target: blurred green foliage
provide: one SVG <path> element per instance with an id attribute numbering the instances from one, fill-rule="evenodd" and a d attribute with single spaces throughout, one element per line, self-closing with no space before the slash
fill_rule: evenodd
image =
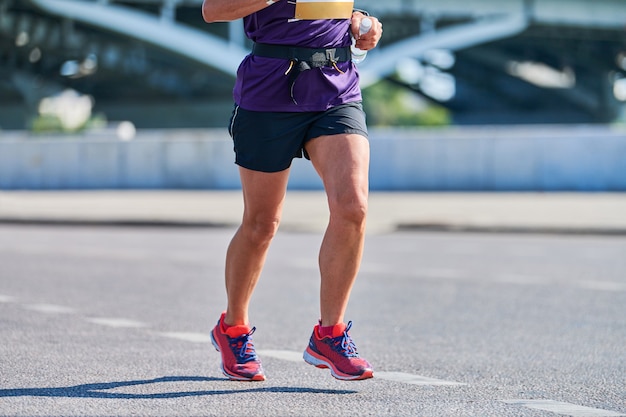
<path id="1" fill-rule="evenodd" d="M 394 83 L 383 80 L 363 90 L 363 105 L 367 115 L 367 122 L 369 126 L 445 126 L 451 124 L 451 116 L 448 110 Z"/>
<path id="2" fill-rule="evenodd" d="M 78 133 L 89 129 L 105 127 L 108 121 L 104 115 L 95 115 L 91 117 L 84 123 L 80 126 L 76 128 L 67 128 L 59 117 L 54 115 L 39 115 L 32 119 L 30 125 L 31 131 L 35 133 Z"/>

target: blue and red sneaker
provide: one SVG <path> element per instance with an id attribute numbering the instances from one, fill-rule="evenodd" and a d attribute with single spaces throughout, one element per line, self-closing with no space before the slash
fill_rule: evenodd
<path id="1" fill-rule="evenodd" d="M 315 326 L 309 342 L 308 346 L 304 352 L 303 357 L 306 362 L 319 368 L 329 368 L 332 376 L 340 380 L 359 380 L 373 377 L 373 369 L 370 363 L 366 360 L 360 357 L 356 347 L 348 332 L 352 325 L 350 321 L 340 335 L 320 337 L 319 324 Z"/>
<path id="2" fill-rule="evenodd" d="M 225 376 L 232 380 L 249 381 L 263 381 L 266 379 L 262 368 L 261 363 L 256 354 L 252 338 L 255 328 L 250 329 L 250 326 L 232 326 L 225 330 L 223 324 L 225 313 L 223 313 L 211 333 L 211 341 L 216 350 L 221 353 L 221 357 L 222 361 L 221 368 Z"/>

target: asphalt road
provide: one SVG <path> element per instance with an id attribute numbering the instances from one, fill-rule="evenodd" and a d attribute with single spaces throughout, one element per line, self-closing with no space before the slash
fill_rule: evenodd
<path id="1" fill-rule="evenodd" d="M 278 233 L 252 304 L 255 343 L 269 379 L 263 383 L 228 382 L 219 371 L 219 357 L 208 341 L 208 333 L 224 307 L 223 259 L 233 228 L 149 228 L 1 225 L 0 230 L 0 416 L 545 416 L 568 415 L 583 417 L 626 415 L 626 237 L 400 232 L 369 236 L 361 274 L 353 292 L 347 318 L 354 321 L 351 333 L 362 355 L 375 365 L 375 379 L 356 382 L 335 381 L 328 372 L 306 365 L 300 358 L 318 314 L 318 279 L 316 260 L 321 235 L 305 233 Z"/>

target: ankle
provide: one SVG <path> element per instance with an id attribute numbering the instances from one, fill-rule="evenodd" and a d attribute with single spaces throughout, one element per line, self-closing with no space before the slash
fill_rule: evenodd
<path id="1" fill-rule="evenodd" d="M 232 338 L 237 337 L 250 332 L 252 328 L 247 324 L 227 324 L 225 318 L 226 314 L 223 312 L 220 322 L 220 329 L 222 333 L 226 334 Z"/>
<path id="2" fill-rule="evenodd" d="M 327 337 L 334 338 L 342 335 L 347 327 L 345 323 L 339 323 L 334 325 L 328 326 L 322 326 L 321 323 L 318 327 L 318 333 L 321 338 Z"/>

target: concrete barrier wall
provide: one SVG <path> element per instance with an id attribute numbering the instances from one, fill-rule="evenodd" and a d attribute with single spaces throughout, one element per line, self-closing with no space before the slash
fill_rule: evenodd
<path id="1" fill-rule="evenodd" d="M 371 129 L 371 190 L 482 191 L 626 191 L 626 129 L 606 126 L 510 126 L 506 127 L 475 127 L 428 129 Z M 0 132 L 0 189 L 12 190 L 101 189 L 230 189 L 239 187 L 238 171 L 233 162 L 232 142 L 226 130 L 169 130 L 139 131 L 133 141 L 118 140 L 114 131 L 74 136 L 32 135 L 22 132 Z M 290 189 L 321 189 L 321 182 L 308 161 L 295 160 L 291 174 Z"/>
<path id="2" fill-rule="evenodd" d="M 534 127 L 476 127 L 470 128 L 420 131 L 417 135 L 410 131 L 377 131 L 377 140 L 372 141 L 372 188 L 392 190 L 432 190 L 523 191 L 626 191 L 626 130 L 606 127 L 582 126 L 564 127 L 538 126 Z"/>

